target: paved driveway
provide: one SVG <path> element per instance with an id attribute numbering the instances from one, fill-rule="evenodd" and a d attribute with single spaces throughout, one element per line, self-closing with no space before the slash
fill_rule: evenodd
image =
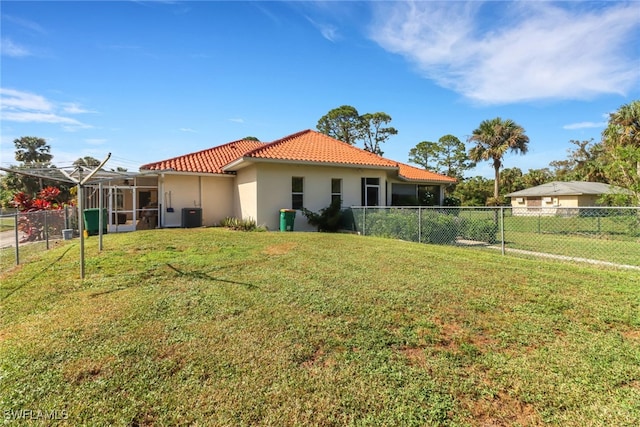
<path id="1" fill-rule="evenodd" d="M 9 231 L 4 231 L 0 232 L 0 249 L 10 247 L 15 247 L 15 231 L 13 230 L 7 230 Z M 19 233 L 19 239 L 23 239 L 22 233 Z"/>

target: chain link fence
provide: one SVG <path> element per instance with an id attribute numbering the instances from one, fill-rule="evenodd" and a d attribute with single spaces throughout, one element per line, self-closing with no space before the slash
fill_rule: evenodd
<path id="1" fill-rule="evenodd" d="M 505 253 L 533 256 L 541 256 L 640 269 L 640 208 L 608 207 L 552 208 L 470 207 L 352 207 L 353 221 L 357 232 L 363 235 L 384 237 L 416 242 L 498 250 Z"/>
<path id="2" fill-rule="evenodd" d="M 78 220 L 77 209 L 73 207 L 66 207 L 59 210 L 45 210 L 30 212 L 11 212 L 3 211 L 0 215 L 0 263 L 3 272 L 12 266 L 29 260 L 43 251 L 50 249 L 55 242 L 63 239 L 69 239 L 78 234 Z"/>

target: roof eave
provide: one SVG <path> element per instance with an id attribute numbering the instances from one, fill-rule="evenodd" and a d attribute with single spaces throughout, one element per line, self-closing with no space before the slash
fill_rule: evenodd
<path id="1" fill-rule="evenodd" d="M 403 181 L 410 182 L 423 182 L 434 183 L 449 184 L 453 184 L 457 182 L 457 180 L 453 179 L 452 180 L 446 179 L 416 179 L 410 178 L 400 175 L 398 175 L 398 179 Z"/>
<path id="2" fill-rule="evenodd" d="M 372 165 L 352 163 L 329 162 L 319 161 L 292 160 L 288 159 L 274 159 L 250 157 L 242 157 L 226 165 L 221 169 L 224 171 L 236 171 L 252 164 L 257 163 L 289 164 L 296 165 L 326 166 L 348 168 L 386 170 L 397 170 L 397 166 Z"/>
<path id="3" fill-rule="evenodd" d="M 235 174 L 227 173 L 221 173 L 198 171 L 178 171 L 174 169 L 170 168 L 171 169 L 166 169 L 154 171 L 157 175 L 169 175 L 192 176 L 200 176 L 204 175 L 206 176 L 229 177 L 233 177 Z"/>

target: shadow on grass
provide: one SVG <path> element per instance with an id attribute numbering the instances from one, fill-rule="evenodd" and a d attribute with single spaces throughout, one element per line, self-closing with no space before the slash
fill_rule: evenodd
<path id="1" fill-rule="evenodd" d="M 7 293 L 7 294 L 0 298 L 0 301 L 3 301 L 9 298 L 14 293 L 22 288 L 29 283 L 32 282 L 48 270 L 50 269 L 66 255 L 71 249 L 75 247 L 75 245 L 70 245 L 58 258 L 53 261 L 48 265 L 28 279 L 21 284 L 18 285 Z"/>
<path id="2" fill-rule="evenodd" d="M 191 272 L 187 272 L 180 270 L 172 265 L 167 263 L 166 265 L 181 276 L 185 276 L 198 279 L 202 279 L 210 281 L 214 281 L 233 284 L 244 286 L 248 289 L 259 289 L 259 287 L 253 284 L 222 279 L 212 277 L 205 273 L 195 271 Z M 117 292 L 129 288 L 126 286 L 118 286 L 118 287 L 94 293 L 90 294 L 89 297 L 94 298 L 100 296 Z"/>
<path id="3" fill-rule="evenodd" d="M 189 277 L 197 279 L 201 279 L 226 283 L 240 285 L 245 287 L 248 289 L 259 289 L 259 287 L 253 284 L 222 279 L 217 278 L 209 276 L 208 274 L 196 271 L 187 271 L 189 272 L 182 271 L 168 263 L 167 264 L 168 267 L 180 275 Z"/>

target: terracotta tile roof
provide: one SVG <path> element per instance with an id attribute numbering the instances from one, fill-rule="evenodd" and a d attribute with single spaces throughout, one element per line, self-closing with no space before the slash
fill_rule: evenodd
<path id="1" fill-rule="evenodd" d="M 146 164 L 140 167 L 141 170 L 171 170 L 179 172 L 213 173 L 220 174 L 226 173 L 222 169 L 223 166 L 241 157 L 246 153 L 251 151 L 266 144 L 257 141 L 245 140 L 239 140 L 219 146 L 157 162 Z"/>
<path id="2" fill-rule="evenodd" d="M 444 175 L 439 174 L 423 169 L 401 163 L 397 163 L 399 168 L 399 175 L 403 178 L 407 180 L 416 181 L 425 181 L 444 182 L 455 183 L 457 180 L 454 178 Z"/>
<path id="3" fill-rule="evenodd" d="M 391 160 L 350 145 L 313 130 L 305 130 L 269 143 L 263 143 L 255 141 L 241 140 L 204 150 L 141 166 L 140 170 L 170 170 L 178 172 L 211 173 L 222 174 L 234 170 L 240 163 L 265 160 L 319 163 L 326 164 L 363 166 L 397 170 L 400 178 L 410 181 L 455 182 L 455 179 Z"/>
<path id="4" fill-rule="evenodd" d="M 245 159 L 266 159 L 296 161 L 352 165 L 370 166 L 390 168 L 396 168 L 398 163 L 337 140 L 319 132 L 311 130 L 306 130 L 285 137 L 245 154 Z"/>

